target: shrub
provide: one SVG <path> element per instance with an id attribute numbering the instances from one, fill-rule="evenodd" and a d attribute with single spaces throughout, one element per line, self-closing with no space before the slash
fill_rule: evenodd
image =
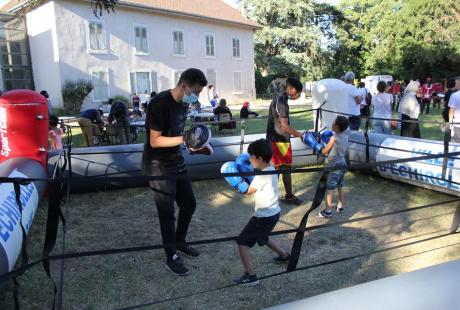
<path id="1" fill-rule="evenodd" d="M 75 114 L 79 112 L 82 104 L 84 100 L 93 89 L 94 88 L 92 82 L 89 80 L 80 79 L 75 81 L 71 80 L 65 80 L 65 81 L 62 87 L 62 94 L 64 102 L 64 109 L 66 113 L 70 113 Z"/>

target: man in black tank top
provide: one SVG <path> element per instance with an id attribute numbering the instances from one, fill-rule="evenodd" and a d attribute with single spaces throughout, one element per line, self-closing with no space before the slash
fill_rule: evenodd
<path id="1" fill-rule="evenodd" d="M 270 106 L 269 111 L 266 136 L 267 140 L 271 142 L 273 151 L 272 162 L 273 166 L 278 170 L 288 169 L 291 168 L 292 162 L 292 149 L 290 141 L 290 136 L 302 138 L 302 133 L 292 128 L 290 125 L 288 99 L 298 99 L 303 89 L 301 82 L 295 78 L 288 78 L 286 82 L 286 90 L 280 94 L 273 100 Z M 279 200 L 288 204 L 300 205 L 304 202 L 298 198 L 293 194 L 291 173 L 283 173 L 282 177 L 286 195 Z"/>

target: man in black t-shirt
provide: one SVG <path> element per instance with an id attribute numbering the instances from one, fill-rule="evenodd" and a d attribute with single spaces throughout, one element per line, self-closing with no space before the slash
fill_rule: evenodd
<path id="1" fill-rule="evenodd" d="M 120 101 L 110 98 L 108 103 L 111 107 L 109 114 L 108 121 L 111 125 L 115 120 L 115 128 L 117 135 L 119 144 L 130 144 L 130 126 L 128 110 L 126 104 Z"/>
<path id="2" fill-rule="evenodd" d="M 149 185 L 153 192 L 159 219 L 163 244 L 180 243 L 186 242 L 186 236 L 191 219 L 196 207 L 196 202 L 190 178 L 186 176 L 184 159 L 179 148 L 183 142 L 184 127 L 188 111 L 188 106 L 198 100 L 198 95 L 207 84 L 205 76 L 200 70 L 191 68 L 183 72 L 175 88 L 158 93 L 148 104 L 146 122 L 146 138 L 142 162 L 142 171 L 149 176 L 158 176 L 170 174 L 183 174 L 175 179 L 149 181 Z M 198 257 L 200 252 L 189 246 L 177 247 L 171 247 L 165 248 L 167 258 L 166 267 L 176 275 L 186 275 L 190 272 L 177 254 L 177 250 L 186 255 L 192 257 Z M 176 228 L 174 215 L 175 211 L 174 202 L 178 204 L 179 210 Z"/>
<path id="3" fill-rule="evenodd" d="M 272 158 L 272 162 L 274 167 L 279 170 L 290 168 L 292 164 L 292 149 L 290 141 L 290 137 L 291 135 L 302 139 L 302 133 L 294 129 L 290 125 L 288 99 L 295 99 L 299 98 L 303 87 L 300 81 L 295 78 L 288 78 L 286 82 L 286 90 L 273 99 L 270 106 L 267 127 L 267 140 L 271 141 L 273 153 Z M 298 198 L 293 194 L 292 187 L 292 179 L 290 173 L 283 173 L 282 178 L 286 193 L 285 197 L 280 200 L 289 204 L 301 205 L 304 202 Z"/>

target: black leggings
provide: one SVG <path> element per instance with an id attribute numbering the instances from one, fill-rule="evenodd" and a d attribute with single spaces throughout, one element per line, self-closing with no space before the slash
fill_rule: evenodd
<path id="1" fill-rule="evenodd" d="M 169 180 L 156 180 L 148 182 L 154 194 L 154 201 L 157 208 L 161 231 L 163 244 L 179 242 L 185 242 L 188 229 L 190 223 L 196 207 L 196 200 L 194 195 L 191 181 L 189 177 L 184 176 Z M 169 260 L 176 252 L 176 247 L 169 247 L 164 249 Z M 176 229 L 175 225 L 175 211 L 174 202 L 177 203 L 179 210 Z M 159 170 L 163 170 L 161 166 L 157 166 Z"/>

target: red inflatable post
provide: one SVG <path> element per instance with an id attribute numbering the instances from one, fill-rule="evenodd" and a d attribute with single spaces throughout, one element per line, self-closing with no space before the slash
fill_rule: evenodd
<path id="1" fill-rule="evenodd" d="M 48 141 L 48 132 L 49 128 L 48 121 L 48 117 L 47 100 L 40 94 L 30 90 L 14 90 L 4 93 L 0 98 L 0 163 L 8 159 L 16 157 L 25 157 L 36 160 L 46 169 L 47 159 L 47 154 L 46 150 Z"/>

